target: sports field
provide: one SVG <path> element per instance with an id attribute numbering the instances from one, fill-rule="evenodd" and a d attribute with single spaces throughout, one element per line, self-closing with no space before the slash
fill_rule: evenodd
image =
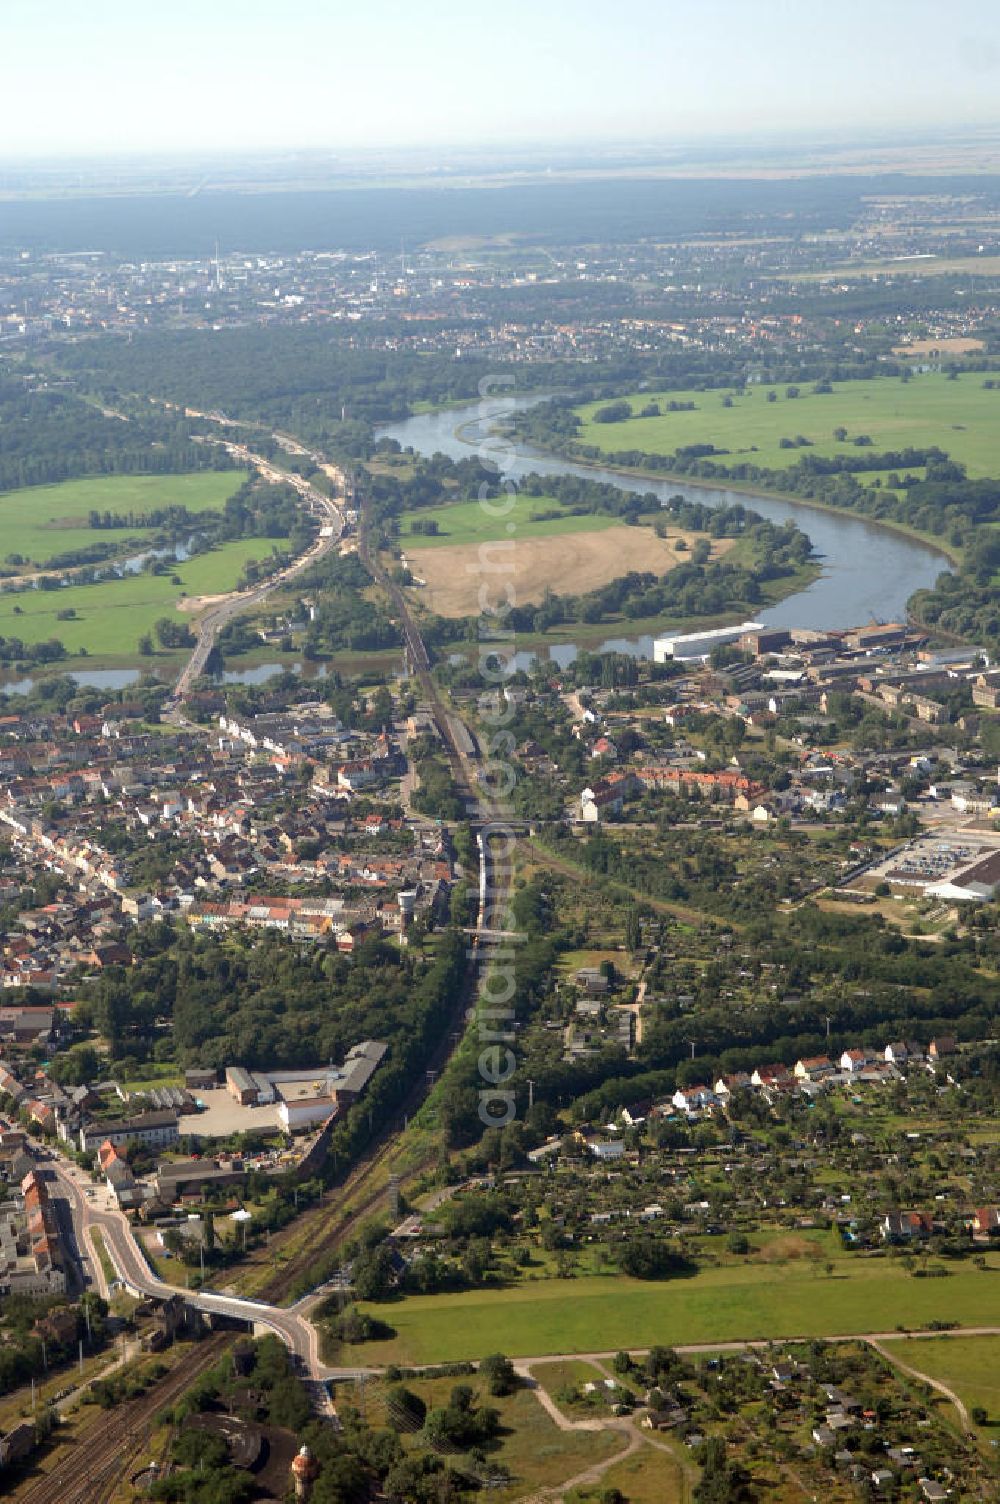
<path id="1" fill-rule="evenodd" d="M 58 638 L 72 655 L 85 648 L 89 655 L 134 660 L 139 639 L 163 616 L 191 625 L 191 614 L 177 610 L 182 594 L 199 597 L 233 590 L 247 560 L 267 558 L 271 548 L 269 539 L 237 540 L 176 565 L 172 571 L 182 583 L 174 584 L 171 575 L 138 574 L 94 585 L 75 585 L 48 591 L 29 589 L 17 592 L 0 590 L 0 636 L 21 638 L 26 644 Z M 73 618 L 60 621 L 58 613 L 73 610 Z"/>
<path id="2" fill-rule="evenodd" d="M 830 394 L 815 394 L 812 383 L 802 382 L 797 398 L 787 397 L 788 388 L 754 384 L 735 391 L 686 391 L 633 393 L 624 397 L 635 416 L 620 422 L 594 422 L 593 413 L 608 402 L 586 404 L 576 409 L 583 422 L 578 438 L 607 452 L 631 450 L 667 455 L 684 446 L 710 443 L 728 452 L 717 459 L 722 465 L 748 462 L 770 469 L 786 469 L 804 454 L 856 456 L 909 446 L 937 446 L 967 467 L 971 477 L 1000 476 L 1000 389 L 986 390 L 982 373 L 966 371 L 953 380 L 940 373 L 916 373 L 907 383 L 896 377 L 833 383 Z M 637 415 L 652 402 L 660 403 L 662 416 L 645 418 Z M 694 402 L 694 410 L 666 412 L 668 402 Z M 781 448 L 781 439 L 808 439 L 808 446 Z M 871 439 L 871 449 L 853 443 L 861 435 Z M 846 438 L 834 438 L 834 431 L 845 428 Z"/>
<path id="3" fill-rule="evenodd" d="M 174 505 L 183 506 L 192 512 L 220 509 L 245 478 L 242 471 L 206 472 L 171 475 L 120 475 L 73 480 L 50 486 L 31 487 L 0 494 L 0 562 L 15 553 L 40 568 L 50 558 L 99 543 L 123 543 L 129 539 L 145 540 L 149 530 L 133 527 L 93 529 L 86 524 L 90 510 L 139 513 Z"/>
<path id="4" fill-rule="evenodd" d="M 366 1344 L 364 1360 L 374 1363 L 419 1363 L 474 1359 L 499 1347 L 516 1357 L 722 1341 L 891 1331 L 898 1319 L 915 1329 L 935 1319 L 971 1326 L 992 1320 L 997 1270 L 962 1270 L 940 1280 L 906 1277 L 895 1260 L 837 1260 L 832 1278 L 818 1266 L 745 1264 L 704 1270 L 693 1278 L 648 1283 L 621 1276 L 586 1276 L 568 1280 L 548 1279 L 451 1295 L 409 1297 L 397 1303 L 366 1307 L 393 1326 L 397 1335 L 390 1342 Z"/>

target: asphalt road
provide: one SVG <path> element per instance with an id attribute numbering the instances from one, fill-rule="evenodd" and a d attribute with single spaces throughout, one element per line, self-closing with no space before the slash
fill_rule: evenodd
<path id="1" fill-rule="evenodd" d="M 197 642 L 177 681 L 173 697 L 175 702 L 180 700 L 197 677 L 203 673 L 212 648 L 221 629 L 237 615 L 261 602 L 269 593 L 283 585 L 338 546 L 343 534 L 344 518 L 342 510 L 334 501 L 312 487 L 299 476 L 283 472 L 265 459 L 242 446 L 230 446 L 270 481 L 293 485 L 304 503 L 330 531 L 316 539 L 304 553 L 268 580 L 250 590 L 232 593 L 202 613 L 196 625 Z M 347 495 L 347 480 L 339 471 L 342 494 Z"/>
<path id="2" fill-rule="evenodd" d="M 59 1196 L 69 1211 L 78 1252 L 95 1285 L 107 1295 L 107 1281 L 92 1234 L 97 1230 L 123 1284 L 134 1294 L 166 1298 L 177 1293 L 200 1311 L 246 1321 L 266 1328 L 279 1336 L 313 1379 L 350 1378 L 365 1370 L 353 1368 L 329 1368 L 320 1362 L 318 1329 L 296 1308 L 284 1308 L 208 1290 L 191 1290 L 165 1282 L 153 1273 L 125 1215 L 110 1204 L 105 1187 L 95 1187 L 86 1171 L 57 1159 L 52 1165 Z"/>

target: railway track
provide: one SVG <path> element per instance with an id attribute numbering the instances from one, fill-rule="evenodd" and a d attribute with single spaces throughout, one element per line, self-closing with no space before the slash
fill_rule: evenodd
<path id="1" fill-rule="evenodd" d="M 337 1219 L 334 1204 L 355 1196 L 376 1173 L 390 1155 L 402 1126 L 398 1115 L 384 1128 L 341 1185 L 324 1194 L 321 1203 L 335 1215 L 323 1219 L 322 1228 L 315 1240 L 294 1254 L 266 1284 L 260 1292 L 262 1298 L 276 1301 L 322 1257 L 340 1244 L 384 1202 L 387 1188 L 383 1185 L 376 1186 L 356 1204 L 345 1218 Z M 455 1037 L 465 1031 L 467 1010 L 474 1000 L 478 979 L 477 960 L 471 959 L 451 1016 L 427 1062 L 427 1073 L 418 1077 L 399 1111 L 405 1117 L 412 1117 L 426 1098 L 431 1088 L 430 1083 L 444 1068 L 455 1047 Z M 413 1166 L 414 1174 L 426 1166 Z M 488 851 L 482 860 L 489 864 Z"/>
<path id="2" fill-rule="evenodd" d="M 117 1406 L 111 1412 L 100 1412 L 94 1424 L 61 1458 L 57 1450 L 53 1467 L 44 1474 L 29 1480 L 12 1495 L 17 1504 L 104 1504 L 124 1477 L 130 1461 L 149 1440 L 160 1412 L 179 1398 L 199 1375 L 219 1358 L 232 1337 L 219 1333 L 203 1341 L 183 1357 L 172 1370 L 145 1395 Z"/>
<path id="3" fill-rule="evenodd" d="M 399 615 L 414 672 L 430 705 L 448 757 L 452 776 L 470 811 L 483 810 L 479 820 L 472 819 L 474 825 L 488 818 L 475 775 L 475 744 L 463 724 L 449 712 L 431 675 L 429 659 L 420 633 L 399 587 L 382 570 L 370 547 L 368 513 L 363 501 L 359 509 L 359 554 L 373 575 L 387 591 Z M 391 1152 L 400 1126 L 398 1116 L 389 1127 L 384 1128 L 344 1182 L 322 1198 L 321 1205 L 331 1214 L 323 1218 L 320 1231 L 275 1272 L 255 1294 L 276 1303 L 294 1284 L 379 1207 L 387 1191 L 381 1184 L 362 1197 L 346 1216 L 336 1217 L 335 1203 L 356 1195 L 377 1172 Z M 447 1024 L 427 1063 L 427 1073 L 416 1080 L 400 1111 L 410 1117 L 427 1097 L 432 1079 L 443 1069 L 453 1051 L 455 1038 L 464 1031 L 467 1010 L 474 999 L 478 976 L 479 940 L 472 945 L 466 979 Z M 492 872 L 488 838 L 480 841 L 480 923 L 482 919 L 482 898 Z M 294 1226 L 289 1231 L 289 1242 L 295 1235 Z M 350 488 L 345 479 L 344 490 L 347 495 Z"/>
<path id="4" fill-rule="evenodd" d="M 473 756 L 459 742 L 453 720 L 431 675 L 429 658 L 420 632 L 400 587 L 383 569 L 371 544 L 371 522 L 367 500 L 363 494 L 357 499 L 359 557 L 378 584 L 387 592 L 398 615 L 413 671 L 430 706 L 448 756 L 453 777 L 469 808 L 480 808 L 483 802 L 473 765 Z"/>
<path id="5" fill-rule="evenodd" d="M 364 1157 L 340 1186 L 324 1194 L 320 1206 L 333 1215 L 325 1217 L 316 1238 L 290 1257 L 261 1288 L 258 1298 L 276 1302 L 286 1295 L 289 1286 L 295 1283 L 329 1252 L 345 1241 L 360 1224 L 374 1213 L 385 1200 L 387 1187 L 378 1185 L 344 1217 L 337 1218 L 334 1202 L 353 1196 L 387 1159 L 394 1144 L 397 1125 L 384 1130 L 377 1148 Z"/>
<path id="6" fill-rule="evenodd" d="M 238 457 L 271 482 L 282 482 L 293 486 L 308 511 L 327 526 L 304 552 L 271 577 L 249 590 L 233 592 L 203 613 L 195 627 L 197 642 L 176 683 L 170 700 L 176 709 L 197 678 L 203 673 L 220 631 L 236 616 L 261 603 L 267 596 L 293 579 L 338 546 L 344 530 L 343 511 L 334 500 L 317 491 L 297 476 L 288 476 L 246 446 L 228 446 Z M 346 479 L 340 471 L 340 493 L 346 502 L 349 493 Z"/>
<path id="7" fill-rule="evenodd" d="M 220 1333 L 191 1350 L 148 1394 L 120 1406 L 88 1428 L 83 1439 L 44 1474 L 28 1479 L 14 1496 L 19 1504 L 106 1504 L 134 1458 L 151 1436 L 157 1415 L 188 1389 L 196 1377 L 218 1359 L 228 1339 Z M 369 545 L 367 514 L 361 506 L 358 551 L 377 581 L 386 589 L 399 615 L 413 668 L 438 727 L 455 782 L 472 815 L 472 825 L 480 825 L 489 818 L 474 771 L 475 745 L 463 724 L 452 718 L 432 677 L 425 645 L 400 589 L 379 566 Z M 287 1289 L 376 1210 L 385 1197 L 385 1186 L 377 1185 L 344 1216 L 323 1221 L 321 1232 L 269 1278 L 260 1292 L 267 1300 L 279 1300 Z M 479 938 L 470 949 L 469 966 L 451 1018 L 428 1062 L 428 1074 L 416 1081 L 401 1110 L 409 1116 L 423 1103 L 432 1082 L 451 1056 L 457 1035 L 464 1031 L 466 1011 L 477 992 Z M 398 1120 L 385 1129 L 340 1187 L 323 1197 L 324 1205 L 358 1194 L 390 1155 L 399 1126 Z M 479 838 L 481 898 L 490 872 L 489 841 Z M 175 690 L 175 702 L 199 661 L 198 648 Z M 253 603 L 249 595 L 226 606 L 240 610 Z M 221 620 L 205 635 L 213 640 Z"/>
<path id="8" fill-rule="evenodd" d="M 464 726 L 447 708 L 431 675 L 428 655 L 417 625 L 399 586 L 384 573 L 371 546 L 369 511 L 363 494 L 358 500 L 358 539 L 360 560 L 389 596 L 398 614 L 413 669 L 438 727 L 454 780 L 469 809 L 483 811 L 474 826 L 489 818 L 476 779 L 474 742 Z M 267 1282 L 260 1293 L 267 1299 L 277 1299 L 327 1253 L 343 1242 L 385 1200 L 385 1187 L 379 1186 L 357 1204 L 344 1220 L 325 1221 L 320 1235 L 297 1253 Z M 474 999 L 477 984 L 480 941 L 473 942 L 466 978 L 450 1020 L 428 1062 L 429 1075 L 416 1081 L 401 1110 L 408 1117 L 419 1107 L 430 1091 L 429 1081 L 441 1071 L 454 1049 L 454 1036 L 464 1032 L 467 1010 Z M 324 1204 L 353 1195 L 377 1172 L 392 1148 L 400 1124 L 397 1118 L 392 1126 L 383 1129 L 378 1140 L 337 1190 L 323 1197 Z M 480 842 L 479 927 L 484 923 L 484 898 L 493 875 L 488 838 Z M 506 895 L 493 893 L 494 900 Z"/>

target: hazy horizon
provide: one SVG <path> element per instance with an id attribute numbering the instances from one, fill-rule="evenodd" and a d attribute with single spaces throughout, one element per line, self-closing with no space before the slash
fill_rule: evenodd
<path id="1" fill-rule="evenodd" d="M 102 147 L 8 153 L 0 140 L 0 160 L 9 166 L 66 167 L 93 165 L 156 165 L 237 164 L 300 159 L 352 165 L 372 163 L 414 164 L 424 157 L 428 163 L 471 161 L 503 165 L 550 157 L 556 160 L 575 158 L 600 166 L 600 158 L 660 164 L 672 159 L 683 163 L 697 158 L 712 162 L 735 156 L 752 157 L 766 152 L 797 159 L 814 152 L 914 147 L 979 141 L 1000 146 L 1000 106 L 996 120 L 969 124 L 944 120 L 933 126 L 852 128 L 847 126 L 820 128 L 811 133 L 795 128 L 738 132 L 706 129 L 698 134 L 653 134 L 643 137 L 586 137 L 558 140 L 542 136 L 509 141 L 498 137 L 464 141 L 355 143 L 349 145 L 302 143 L 227 144 L 178 147 L 164 145 L 118 149 Z"/>
<path id="2" fill-rule="evenodd" d="M 955 0 L 944 17 L 936 0 L 847 0 L 823 9 L 772 0 L 748 8 L 738 0 L 635 0 L 624 23 L 595 0 L 554 0 L 543 10 L 522 0 L 510 0 L 501 17 L 472 18 L 458 0 L 435 0 L 433 7 L 374 0 L 358 14 L 344 14 L 319 0 L 290 0 L 279 10 L 263 0 L 219 0 L 207 11 L 190 0 L 144 8 L 111 0 L 57 0 L 42 15 L 24 0 L 8 0 L 4 27 L 5 74 L 0 106 L 0 156 L 8 163 L 248 153 L 607 148 L 783 139 L 803 132 L 812 139 L 981 130 L 1000 126 L 995 84 L 1000 62 L 1000 15 L 974 0 Z"/>

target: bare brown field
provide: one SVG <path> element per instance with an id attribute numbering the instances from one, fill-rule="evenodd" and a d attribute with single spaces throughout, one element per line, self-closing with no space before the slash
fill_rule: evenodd
<path id="1" fill-rule="evenodd" d="M 823 1257 L 823 1249 L 816 1243 L 804 1237 L 790 1235 L 772 1241 L 766 1244 L 755 1253 L 754 1257 L 756 1261 L 764 1263 L 777 1263 L 787 1260 L 816 1260 Z"/>
<path id="2" fill-rule="evenodd" d="M 985 348 L 983 340 L 970 337 L 953 336 L 938 339 L 926 338 L 893 347 L 893 353 L 902 356 L 920 356 L 938 353 L 959 354 L 979 351 Z"/>
<path id="3" fill-rule="evenodd" d="M 509 582 L 518 604 L 540 604 L 547 591 L 557 594 L 583 594 L 631 571 L 651 571 L 660 576 L 690 557 L 690 546 L 702 535 L 674 533 L 665 541 L 648 528 L 622 525 L 592 532 L 571 533 L 517 540 L 509 575 L 485 574 L 479 568 L 479 544 L 462 544 L 422 550 L 411 561 L 411 568 L 423 584 L 414 588 L 418 599 L 437 615 L 454 618 L 480 615 L 479 590 L 486 581 L 491 602 L 503 593 L 503 582 Z M 715 559 L 731 549 L 735 539 L 713 540 L 712 555 Z M 679 537 L 688 544 L 688 550 L 675 551 Z"/>

